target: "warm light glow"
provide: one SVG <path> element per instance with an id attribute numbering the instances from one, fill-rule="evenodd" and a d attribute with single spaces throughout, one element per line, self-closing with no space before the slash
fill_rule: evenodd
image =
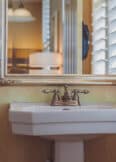
<path id="1" fill-rule="evenodd" d="M 18 9 L 14 10 L 14 16 L 23 16 L 27 17 L 32 16 L 30 12 L 25 8 L 16 8 Z"/>
<path id="2" fill-rule="evenodd" d="M 13 16 L 14 14 L 13 10 L 14 9 L 10 8 L 8 10 L 8 16 Z"/>
<path id="3" fill-rule="evenodd" d="M 11 9 L 10 7 L 8 10 L 8 15 L 9 21 L 14 22 L 30 22 L 35 20 L 35 19 L 32 15 L 30 11 L 25 8 L 18 8 L 13 11 L 12 7 Z"/>

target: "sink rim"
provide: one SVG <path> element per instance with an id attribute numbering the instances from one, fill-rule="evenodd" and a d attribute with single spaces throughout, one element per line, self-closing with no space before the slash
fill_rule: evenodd
<path id="1" fill-rule="evenodd" d="M 42 113 L 41 113 L 39 108 L 37 108 L 39 104 L 37 102 L 35 110 L 39 110 L 38 112 L 36 111 L 32 111 L 33 109 L 31 106 L 31 111 L 29 111 L 28 106 L 29 105 L 33 105 L 33 103 L 29 104 L 30 103 L 15 103 L 17 102 L 10 104 L 9 115 L 9 120 L 12 124 L 12 130 L 15 134 L 36 135 L 40 136 L 47 135 L 60 135 L 77 134 L 75 135 L 82 134 L 106 134 L 116 133 L 116 109 L 111 109 L 111 105 L 105 105 L 105 108 L 107 107 L 108 108 L 109 106 L 109 109 L 102 109 L 98 108 L 96 109 L 88 108 L 84 109 L 79 107 L 79 108 L 72 107 L 74 111 L 54 111 L 54 109 L 57 110 L 60 108 L 58 106 L 55 108 L 51 106 L 46 105 L 42 105 L 42 107 L 44 106 L 48 108 L 53 110 L 53 113 L 51 113 L 43 111 L 43 107 L 42 109 Z M 93 105 L 96 107 L 103 107 L 104 105 Z M 23 108 L 27 109 L 28 111 L 23 111 L 22 112 Z M 20 106 L 23 105 L 23 107 L 21 111 Z M 84 107 L 90 107 L 90 105 L 88 105 Z M 67 106 L 64 107 L 67 108 Z M 92 104 L 91 107 L 93 106 Z M 106 113 L 103 112 L 105 111 Z M 79 113 L 74 113 L 77 112 Z"/>
<path id="2" fill-rule="evenodd" d="M 38 109 L 38 105 L 34 107 L 35 106 L 28 106 L 27 104 L 23 104 L 23 106 L 21 109 L 20 106 L 21 104 L 16 103 L 12 103 L 10 106 L 9 113 L 9 120 L 13 122 L 20 122 L 30 123 L 28 122 L 37 123 L 47 123 L 47 122 L 51 123 L 74 122 L 98 122 L 116 121 L 116 109 L 111 107 L 112 106 L 105 106 L 105 110 L 104 108 L 80 108 L 82 107 L 76 108 L 72 106 L 66 107 L 68 106 L 64 106 L 58 107 L 60 106 L 54 106 L 56 107 L 50 106 L 44 105 L 44 106 L 39 104 L 40 107 Z M 91 107 L 93 107 L 93 105 L 91 105 Z M 85 106 L 85 107 L 89 107 L 89 106 Z M 69 110 L 66 109 L 69 108 Z M 102 107 L 104 106 L 99 106 Z M 105 111 L 106 113 L 103 112 Z M 67 110 L 64 110 L 65 109 Z"/>
<path id="3" fill-rule="evenodd" d="M 88 105 L 74 106 L 53 106 L 43 103 L 35 103 L 19 102 L 14 102 L 10 104 L 10 110 L 8 111 L 23 112 L 35 112 L 35 111 L 39 113 L 43 113 L 47 112 L 45 113 L 56 112 L 70 112 L 77 111 L 75 112 L 82 111 L 98 111 L 98 110 L 102 111 L 107 110 L 107 111 L 113 109 L 111 110 L 116 110 L 116 106 L 112 104 L 92 104 Z"/>

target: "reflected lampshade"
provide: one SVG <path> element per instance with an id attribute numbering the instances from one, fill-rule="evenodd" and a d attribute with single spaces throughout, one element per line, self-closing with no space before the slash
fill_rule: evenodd
<path id="1" fill-rule="evenodd" d="M 58 53 L 50 52 L 36 52 L 38 53 L 34 53 L 30 54 L 29 59 L 29 65 L 31 69 L 32 67 L 32 70 L 30 70 L 30 74 L 61 74 L 62 72 L 62 55 Z"/>

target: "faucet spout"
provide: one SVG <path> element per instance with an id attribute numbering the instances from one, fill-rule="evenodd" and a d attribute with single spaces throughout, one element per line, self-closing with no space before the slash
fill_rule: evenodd
<path id="1" fill-rule="evenodd" d="M 62 96 L 62 100 L 65 102 L 71 100 L 71 96 L 69 92 L 68 87 L 67 85 L 64 85 L 64 95 Z"/>

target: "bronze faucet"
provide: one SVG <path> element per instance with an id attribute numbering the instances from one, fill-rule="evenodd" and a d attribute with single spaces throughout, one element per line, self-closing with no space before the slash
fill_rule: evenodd
<path id="1" fill-rule="evenodd" d="M 87 94 L 90 92 L 87 90 L 82 90 L 74 89 L 71 91 L 70 92 L 67 85 L 64 85 L 64 93 L 62 96 L 61 93 L 59 90 L 55 89 L 56 90 L 43 90 L 43 93 L 50 94 L 48 93 L 53 93 L 53 95 L 51 103 L 52 106 L 63 106 L 61 105 L 66 106 L 78 106 L 76 105 L 80 106 L 80 104 L 81 106 L 80 101 L 79 95 L 80 93 Z"/>
<path id="2" fill-rule="evenodd" d="M 75 89 L 71 92 L 73 93 L 72 100 L 76 101 L 75 100 L 77 101 L 79 106 L 81 105 L 80 102 L 80 96 L 79 95 L 80 93 L 87 94 L 90 92 L 87 90 L 81 90 Z"/>
<path id="3" fill-rule="evenodd" d="M 43 90 L 42 92 L 46 94 L 53 93 L 53 95 L 51 103 L 52 107 L 54 105 L 57 105 L 55 104 L 61 100 L 60 95 L 60 91 L 55 89 L 56 90 Z"/>

